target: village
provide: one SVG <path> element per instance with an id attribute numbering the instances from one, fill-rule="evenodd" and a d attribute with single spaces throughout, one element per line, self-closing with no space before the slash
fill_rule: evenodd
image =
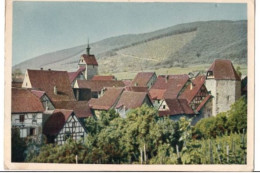
<path id="1" fill-rule="evenodd" d="M 47 139 L 47 143 L 64 144 L 69 137 L 75 140 L 84 139 L 88 134 L 86 127 L 85 120 L 90 117 L 100 118 L 101 112 L 113 109 L 123 118 L 133 109 L 146 105 L 158 110 L 158 117 L 164 117 L 168 116 L 171 120 L 178 121 L 182 116 L 192 120 L 190 124 L 194 125 L 201 119 L 217 115 L 218 113 L 227 111 L 234 102 L 247 93 L 247 86 L 242 84 L 241 74 L 238 74 L 230 60 L 222 59 L 215 60 L 205 73 L 173 74 L 158 75 L 154 72 L 141 72 L 137 73 L 134 79 L 117 80 L 113 75 L 107 76 L 99 75 L 98 70 L 98 63 L 95 55 L 91 54 L 89 44 L 86 49 L 86 53 L 79 57 L 78 66 L 75 72 L 57 71 L 50 69 L 42 69 L 35 70 L 27 69 L 22 82 L 12 82 L 12 120 L 11 124 L 13 128 L 19 129 L 20 138 L 34 140 L 41 144 L 44 135 Z"/>

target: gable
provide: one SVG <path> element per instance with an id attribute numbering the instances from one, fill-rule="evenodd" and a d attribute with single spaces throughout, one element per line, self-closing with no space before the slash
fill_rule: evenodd
<path id="1" fill-rule="evenodd" d="M 32 87 L 28 73 L 28 70 L 26 70 L 24 78 L 22 85 L 22 88 L 32 88 Z"/>

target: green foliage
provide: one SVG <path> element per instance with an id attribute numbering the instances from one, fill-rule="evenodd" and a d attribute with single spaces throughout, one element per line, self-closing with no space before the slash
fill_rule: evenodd
<path id="1" fill-rule="evenodd" d="M 11 142 L 12 146 L 11 153 L 11 161 L 14 162 L 22 162 L 24 161 L 26 157 L 25 153 L 26 147 L 26 141 L 25 143 L 24 139 L 20 138 L 20 133 L 18 128 L 12 128 L 12 137 Z"/>
<path id="2" fill-rule="evenodd" d="M 239 99 L 232 105 L 231 104 L 231 109 L 227 112 L 228 116 L 228 120 L 229 130 L 231 130 L 233 132 L 241 132 L 244 130 L 242 129 L 247 129 L 247 103 L 246 96 L 245 98 L 244 96 Z"/>
<path id="3" fill-rule="evenodd" d="M 146 105 L 132 110 L 127 114 L 126 118 L 122 118 L 113 110 L 101 113 L 99 118 L 90 117 L 86 121 L 86 126 L 88 133 L 84 143 L 81 141 L 76 142 L 69 138 L 63 146 L 59 146 L 50 144 L 43 146 L 40 150 L 39 154 L 34 155 L 29 161 L 33 162 L 62 163 L 76 163 L 76 155 L 79 163 L 102 164 L 168 164 L 242 164 L 246 163 L 246 139 L 245 130 L 240 134 L 232 132 L 239 132 L 246 127 L 244 123 L 239 122 L 242 118 L 243 122 L 246 116 L 245 111 L 246 103 L 244 99 L 239 99 L 236 103 L 231 106 L 231 110 L 225 113 L 218 114 L 217 116 L 201 120 L 197 124 L 193 129 L 193 136 L 204 138 L 197 140 L 192 139 L 192 128 L 190 119 L 182 118 L 176 122 L 167 117 L 159 117 L 157 110 Z M 233 126 L 229 125 L 233 122 Z"/>
<path id="4" fill-rule="evenodd" d="M 193 135 L 197 138 L 202 138 L 200 137 L 207 138 L 211 138 L 211 137 L 215 138 L 216 136 L 220 136 L 227 133 L 234 132 L 238 132 L 242 133 L 243 129 L 247 129 L 247 104 L 246 99 L 244 96 L 239 99 L 233 104 L 231 106 L 230 110 L 226 112 L 219 113 L 217 116 L 213 117 L 206 118 L 199 121 L 195 126 L 193 130 Z"/>

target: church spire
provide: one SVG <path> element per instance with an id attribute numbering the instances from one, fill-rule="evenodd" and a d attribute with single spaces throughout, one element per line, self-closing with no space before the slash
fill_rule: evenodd
<path id="1" fill-rule="evenodd" d="M 88 44 L 86 50 L 87 55 L 90 55 L 90 49 L 89 42 L 89 38 L 88 40 Z"/>

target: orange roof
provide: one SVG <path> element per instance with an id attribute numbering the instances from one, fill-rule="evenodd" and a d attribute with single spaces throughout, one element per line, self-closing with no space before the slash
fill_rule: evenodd
<path id="1" fill-rule="evenodd" d="M 71 89 L 68 73 L 65 71 L 42 70 L 29 70 L 28 68 L 28 75 L 33 89 L 45 91 L 49 98 L 53 101 L 75 101 L 75 99 L 72 88 Z M 54 93 L 54 86 L 56 86 L 57 90 L 57 94 Z"/>
<path id="2" fill-rule="evenodd" d="M 190 103 L 199 91 L 201 89 L 204 87 L 206 90 L 206 87 L 204 85 L 205 80 L 205 76 L 199 75 L 201 76 L 198 76 L 194 79 L 192 81 L 186 88 L 180 96 L 179 98 L 186 99 L 187 99 L 188 103 Z"/>
<path id="3" fill-rule="evenodd" d="M 96 59 L 94 55 L 90 55 L 84 54 L 81 56 L 83 57 L 85 62 L 86 62 L 87 65 L 94 65 L 98 66 L 97 60 Z"/>
<path id="4" fill-rule="evenodd" d="M 183 99 L 165 99 L 165 101 L 169 108 L 169 110 L 161 111 L 159 111 L 159 116 L 176 115 L 180 115 L 184 114 L 189 115 L 195 114 L 194 112 L 188 104 L 187 100 Z"/>
<path id="5" fill-rule="evenodd" d="M 90 80 L 115 80 L 115 76 L 112 75 L 108 76 L 94 75 L 96 76 L 92 76 L 94 77 Z"/>
<path id="6" fill-rule="evenodd" d="M 26 89 L 16 88 L 12 88 L 12 93 L 11 112 L 14 113 L 25 113 L 30 112 L 28 113 L 42 112 L 44 111 L 44 107 L 43 107 L 42 103 L 38 97 L 28 90 Z"/>
<path id="7" fill-rule="evenodd" d="M 212 71 L 213 73 L 214 78 L 218 80 L 241 80 L 239 76 L 233 66 L 232 62 L 230 60 L 226 60 L 219 59 L 215 60 L 211 66 L 208 71 Z"/>
<path id="8" fill-rule="evenodd" d="M 105 80 L 77 80 L 77 81 L 79 88 L 86 88 L 91 89 L 92 92 L 97 92 L 101 91 L 104 87 L 123 87 L 125 86 L 123 82 L 121 81 Z"/>
<path id="9" fill-rule="evenodd" d="M 150 95 L 152 100 L 159 100 L 163 99 L 164 94 L 166 90 L 167 89 L 150 89 L 149 92 Z"/>
<path id="10" fill-rule="evenodd" d="M 197 112 L 201 110 L 201 109 L 207 102 L 207 101 L 213 96 L 209 95 L 208 96 L 204 98 L 204 99 L 199 106 L 198 106 L 196 110 Z"/>
<path id="11" fill-rule="evenodd" d="M 123 88 L 107 88 L 103 96 L 97 99 L 93 98 L 89 101 L 89 105 L 92 109 L 103 110 L 108 110 L 112 108 L 118 101 L 120 96 L 124 90 Z"/>
<path id="12" fill-rule="evenodd" d="M 75 114 L 78 118 L 84 118 L 92 116 L 92 113 L 89 107 L 89 105 L 87 101 L 58 101 L 54 102 L 54 104 L 55 108 L 60 109 L 66 109 L 73 110 Z"/>
<path id="13" fill-rule="evenodd" d="M 147 84 L 151 79 L 154 74 L 155 76 L 155 73 L 153 72 L 139 72 L 135 77 L 132 82 L 131 85 L 134 86 L 137 84 L 137 86 L 145 87 Z"/>
<path id="14" fill-rule="evenodd" d="M 121 96 L 117 104 L 116 108 L 118 108 L 122 106 L 125 106 L 127 110 L 128 109 L 132 109 L 142 106 L 142 104 L 143 104 L 146 97 L 148 97 L 149 98 L 147 93 L 145 92 L 138 92 L 128 91 L 124 91 Z"/>
<path id="15" fill-rule="evenodd" d="M 81 72 L 85 71 L 86 67 L 81 67 L 75 72 L 68 72 L 70 83 L 72 83 L 77 77 Z"/>

